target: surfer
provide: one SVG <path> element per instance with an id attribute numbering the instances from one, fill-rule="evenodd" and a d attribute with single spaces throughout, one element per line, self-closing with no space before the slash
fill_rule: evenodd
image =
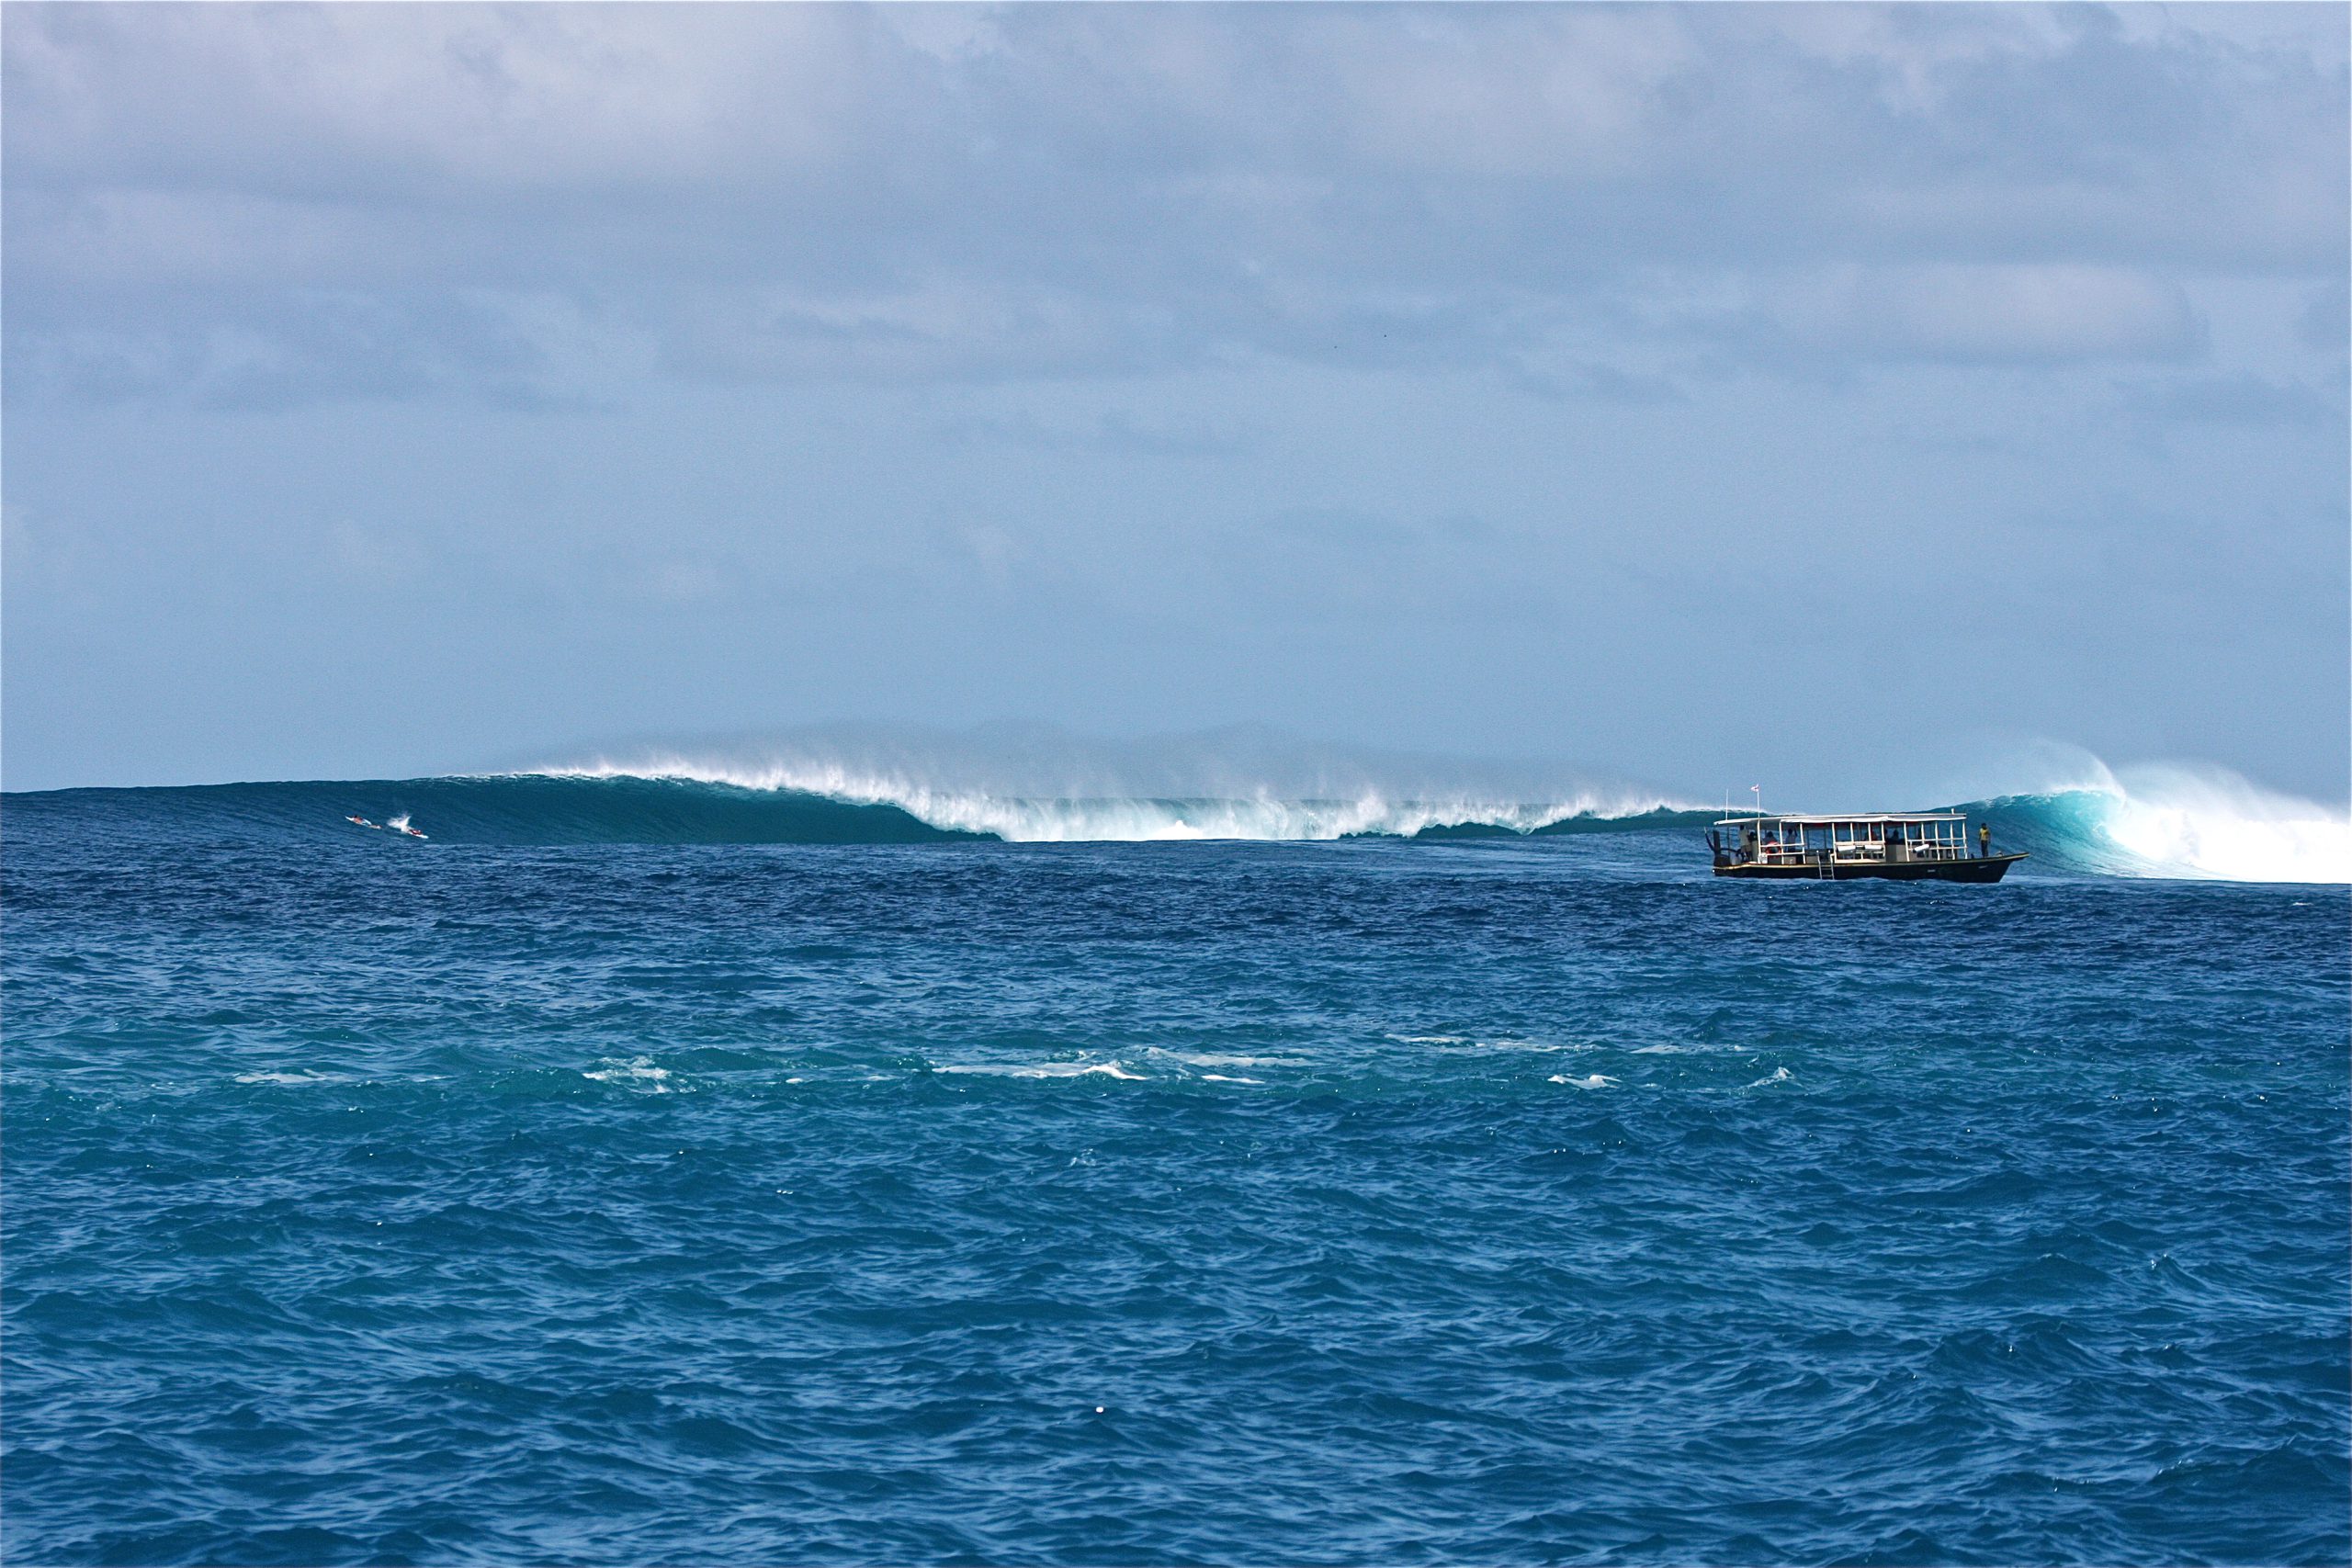
<path id="1" fill-rule="evenodd" d="M 354 814 L 346 816 L 346 820 L 354 824 L 369 829 L 377 829 L 379 825 L 376 824 L 361 816 Z"/>
<path id="2" fill-rule="evenodd" d="M 404 813 L 389 819 L 387 826 L 405 836 L 419 840 L 425 840 L 427 836 L 411 825 L 408 816 Z"/>

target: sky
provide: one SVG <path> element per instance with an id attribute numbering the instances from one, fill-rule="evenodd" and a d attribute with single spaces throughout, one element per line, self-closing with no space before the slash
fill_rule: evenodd
<path id="1" fill-rule="evenodd" d="M 1705 800 L 1764 779 L 1776 795 L 1883 807 L 2059 746 L 2124 762 L 2209 762 L 2327 803 L 2347 795 L 2352 516 L 2347 516 L 2347 8 L 2340 6 L 325 6 L 10 4 L 0 13 L 5 776 L 7 787 L 404 775 L 551 760 L 622 737 L 854 725 L 1044 724 L 1113 738 L 1254 725 L 1322 742 L 1459 756 L 1558 758 Z"/>

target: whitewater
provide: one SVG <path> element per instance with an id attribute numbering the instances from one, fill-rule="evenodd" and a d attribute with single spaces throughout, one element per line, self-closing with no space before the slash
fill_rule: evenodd
<path id="1" fill-rule="evenodd" d="M 1440 798 L 1392 799 L 1376 788 L 1361 786 L 1349 798 L 1283 799 L 1268 785 L 1252 786 L 1243 797 L 1035 798 L 941 785 L 901 775 L 872 773 L 834 762 L 789 762 L 747 767 L 670 756 L 628 765 L 605 762 L 547 770 L 547 776 L 673 781 L 898 808 L 933 827 L 1017 842 L 1171 841 L 1192 840 L 1325 840 L 1361 836 L 1411 837 L 1434 830 L 1474 827 L 1526 834 L 1576 821 L 1602 822 L 1660 815 L 1686 815 L 1695 808 L 1664 796 L 1623 789 L 1587 789 L 1538 801 L 1481 799 L 1460 794 Z"/>

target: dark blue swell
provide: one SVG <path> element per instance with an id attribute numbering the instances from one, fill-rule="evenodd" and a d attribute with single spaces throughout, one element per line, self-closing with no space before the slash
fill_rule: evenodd
<path id="1" fill-rule="evenodd" d="M 335 853 L 281 832 L 214 842 L 155 796 L 12 800 L 6 856 L 0 1558 L 33 1563 L 2344 1562 L 2350 1530 L 2346 893 L 2057 876 L 1988 887 L 1738 885 L 1713 880 L 1680 828 L 1478 844 L 422 847 Z M 412 806 L 311 786 L 317 807 Z"/>
<path id="2" fill-rule="evenodd" d="M 398 780 L 265 782 L 165 788 L 85 789 L 10 795 L 6 806 L 11 814 L 102 820 L 116 833 L 188 842 L 351 841 L 368 833 L 344 820 L 354 814 L 379 824 L 404 814 L 435 842 L 514 846 L 614 843 L 916 843 L 973 839 L 979 836 L 931 826 L 895 805 L 853 803 L 799 791 L 754 789 L 701 781 L 629 776 L 463 775 Z"/>

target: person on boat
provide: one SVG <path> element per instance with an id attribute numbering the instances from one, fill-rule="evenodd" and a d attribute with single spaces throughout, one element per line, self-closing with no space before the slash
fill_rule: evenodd
<path id="1" fill-rule="evenodd" d="M 1981 824 L 1979 826 L 1979 854 L 1981 859 L 1989 854 L 1989 824 Z"/>

